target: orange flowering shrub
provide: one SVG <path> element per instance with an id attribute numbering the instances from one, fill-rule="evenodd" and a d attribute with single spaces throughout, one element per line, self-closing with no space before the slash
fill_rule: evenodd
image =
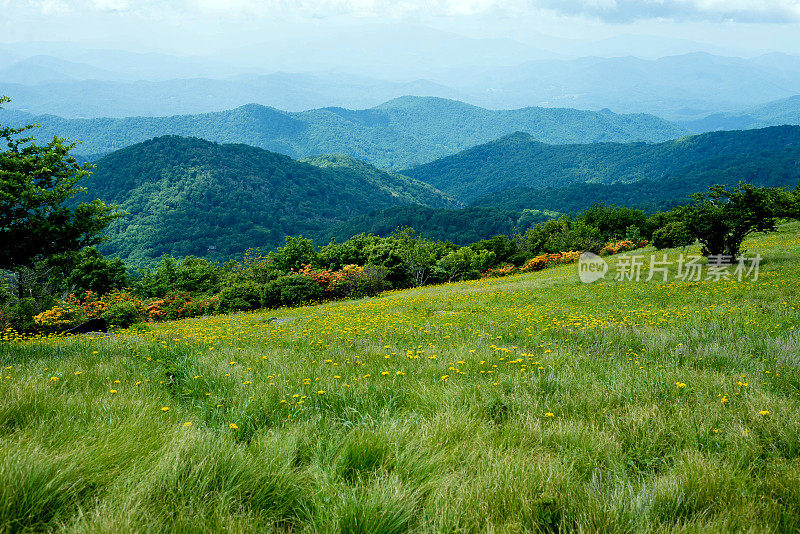
<path id="1" fill-rule="evenodd" d="M 86 320 L 93 317 L 101 317 L 115 305 L 125 303 L 129 303 L 135 309 L 137 316 L 142 316 L 145 312 L 145 308 L 141 300 L 128 289 L 123 289 L 109 292 L 101 298 L 96 292 L 88 291 L 82 296 L 72 294 L 52 308 L 34 317 L 34 322 L 45 330 L 57 331 Z"/>
<path id="2" fill-rule="evenodd" d="M 537 256 L 530 259 L 520 268 L 520 272 L 537 271 L 559 264 L 566 264 L 576 262 L 580 256 L 581 252 L 579 251 L 568 251 L 570 252 L 548 253 Z"/>
<path id="3" fill-rule="evenodd" d="M 485 278 L 500 277 L 507 276 L 516 272 L 516 267 L 512 264 L 508 264 L 504 266 L 497 268 L 491 268 L 486 271 L 482 276 Z"/>
<path id="4" fill-rule="evenodd" d="M 606 244 L 600 252 L 601 255 L 610 255 L 628 251 L 643 247 L 647 245 L 648 241 L 641 238 L 634 239 L 627 239 L 620 241 Z"/>
<path id="5" fill-rule="evenodd" d="M 47 331 L 59 331 L 78 323 L 85 321 L 87 317 L 85 310 L 79 305 L 63 302 L 33 317 L 36 325 Z"/>
<path id="6" fill-rule="evenodd" d="M 312 279 L 317 283 L 324 292 L 333 292 L 338 284 L 345 278 L 346 274 L 344 269 L 339 271 L 321 270 L 316 270 L 311 267 L 311 265 L 305 265 L 298 271 L 292 271 L 296 274 Z"/>
<path id="7" fill-rule="evenodd" d="M 350 298 L 374 295 L 385 289 L 386 268 L 371 266 L 363 267 L 354 264 L 350 264 L 337 271 L 323 270 L 315 270 L 309 264 L 294 273 L 314 280 L 323 291 L 326 298 Z"/>

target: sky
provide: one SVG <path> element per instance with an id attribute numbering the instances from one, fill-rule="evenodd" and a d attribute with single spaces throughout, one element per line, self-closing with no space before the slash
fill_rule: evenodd
<path id="1" fill-rule="evenodd" d="M 270 41 L 291 41 L 308 42 L 373 26 L 428 27 L 474 38 L 512 39 L 533 47 L 570 55 L 582 55 L 587 48 L 574 47 L 574 43 L 619 38 L 619 55 L 636 55 L 641 40 L 627 36 L 643 36 L 696 41 L 699 49 L 745 56 L 774 51 L 800 55 L 800 0 L 404 0 L 0 0 L 0 42 L 61 41 L 88 46 L 187 55 L 204 55 Z"/>

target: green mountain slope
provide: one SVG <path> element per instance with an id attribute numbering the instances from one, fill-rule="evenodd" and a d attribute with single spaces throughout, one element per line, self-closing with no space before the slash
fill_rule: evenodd
<path id="1" fill-rule="evenodd" d="M 428 186 L 386 175 L 373 168 L 324 168 L 296 161 L 286 156 L 246 145 L 222 145 L 195 138 L 164 136 L 117 151 L 97 162 L 97 170 L 84 184 L 89 191 L 79 199 L 96 198 L 118 205 L 128 214 L 112 223 L 108 231 L 109 241 L 102 246 L 105 252 L 136 261 L 147 261 L 166 253 L 176 256 L 192 254 L 222 259 L 239 254 L 250 247 L 273 247 L 280 244 L 286 235 L 310 234 L 371 211 L 411 202 L 450 205 L 451 201 Z"/>
<path id="2" fill-rule="evenodd" d="M 243 143 L 282 153 L 295 158 L 323 154 L 346 154 L 387 169 L 399 169 L 427 162 L 517 131 L 527 132 L 548 143 L 588 143 L 602 141 L 661 141 L 684 135 L 687 131 L 658 117 L 644 114 L 620 115 L 605 111 L 597 112 L 568 109 L 535 107 L 512 110 L 489 110 L 452 100 L 429 97 L 402 97 L 370 109 L 325 108 L 301 112 L 288 112 L 253 104 L 222 112 L 166 117 L 133 117 L 117 119 L 65 119 L 51 115 L 35 116 L 12 110 L 0 110 L 0 123 L 17 125 L 35 122 L 43 126 L 36 134 L 41 139 L 50 139 L 55 134 L 84 142 L 77 152 L 84 154 L 103 154 L 161 135 L 195 136 L 218 142 Z"/>
<path id="3" fill-rule="evenodd" d="M 800 126 L 782 126 L 755 130 L 707 133 L 657 144 L 637 143 L 602 143 L 583 145 L 549 145 L 535 140 L 528 134 L 518 133 L 415 168 L 404 170 L 403 174 L 430 184 L 464 202 L 472 202 L 489 194 L 511 188 L 562 187 L 578 183 L 628 183 L 644 180 L 660 181 L 665 177 L 692 164 L 715 158 L 722 158 L 752 154 L 800 146 Z M 556 206 L 548 206 L 547 209 L 561 210 Z M 709 171 L 713 176 L 715 168 L 711 167 Z"/>
<path id="4" fill-rule="evenodd" d="M 658 180 L 643 180 L 631 183 L 580 183 L 558 188 L 539 188 L 517 187 L 491 193 L 474 201 L 473 205 L 493 208 L 501 210 L 552 209 L 567 213 L 576 213 L 599 201 L 609 204 L 639 208 L 649 212 L 668 209 L 689 202 L 689 195 L 704 190 L 715 184 L 733 186 L 742 181 L 761 186 L 794 188 L 800 185 L 800 148 L 793 147 L 779 150 L 745 155 L 711 158 L 676 171 Z"/>
<path id="5" fill-rule="evenodd" d="M 686 127 L 693 131 L 702 132 L 721 130 L 748 129 L 782 125 L 800 125 L 800 94 L 791 97 L 771 102 L 734 113 L 715 113 L 701 119 L 683 123 Z"/>
<path id="6" fill-rule="evenodd" d="M 332 238 L 342 242 L 357 234 L 364 233 L 387 237 L 398 228 L 411 227 L 419 234 L 429 239 L 447 240 L 459 245 L 464 245 L 501 234 L 510 235 L 550 218 L 557 214 L 518 210 L 508 210 L 480 207 L 469 207 L 461 209 L 432 208 L 418 205 L 407 205 L 378 210 L 362 215 L 313 236 L 321 242 L 326 242 Z"/>
<path id="7" fill-rule="evenodd" d="M 407 177 L 400 174 L 384 171 L 353 157 L 341 155 L 325 155 L 305 158 L 298 161 L 328 170 L 333 173 L 357 174 L 367 182 L 396 198 L 403 203 L 416 204 L 438 208 L 452 208 L 461 205 L 458 201 L 427 184 Z"/>

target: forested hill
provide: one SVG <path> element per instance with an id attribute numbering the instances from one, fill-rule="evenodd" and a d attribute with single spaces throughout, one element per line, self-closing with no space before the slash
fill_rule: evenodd
<path id="1" fill-rule="evenodd" d="M 286 235 L 308 234 L 375 210 L 408 203 L 421 203 L 434 206 L 453 205 L 452 201 L 428 186 L 406 179 L 402 180 L 365 165 L 361 168 L 325 168 L 296 161 L 286 156 L 246 145 L 218 144 L 201 139 L 164 136 L 117 151 L 98 161 L 96 172 L 82 183 L 89 190 L 79 200 L 98 198 L 118 206 L 128 214 L 112 223 L 108 231 L 109 241 L 102 246 L 104 251 L 133 261 L 144 261 L 168 254 L 178 257 L 190 254 L 222 259 L 240 254 L 249 247 L 272 248 L 282 243 Z"/>
<path id="2" fill-rule="evenodd" d="M 520 187 L 493 192 L 475 200 L 472 205 L 506 210 L 517 211 L 527 209 L 551 209 L 566 213 L 576 213 L 589 207 L 596 202 L 643 209 L 648 212 L 668 210 L 675 206 L 689 203 L 691 194 L 706 190 L 713 185 L 734 186 L 741 181 L 758 186 L 794 188 L 800 186 L 800 147 L 787 147 L 779 150 L 762 152 L 755 154 L 729 155 L 707 159 L 680 169 L 657 180 L 642 180 L 631 183 L 578 183 L 556 188 L 546 187 L 542 188 Z"/>
<path id="3" fill-rule="evenodd" d="M 645 114 L 619 115 L 606 110 L 598 112 L 571 109 L 531 107 L 513 110 L 489 110 L 452 100 L 430 97 L 401 97 L 370 109 L 325 108 L 301 112 L 288 112 L 253 104 L 222 112 L 164 117 L 143 117 L 88 119 L 65 119 L 50 115 L 35 116 L 12 110 L 0 110 L 0 123 L 15 125 L 38 123 L 41 127 L 36 134 L 39 139 L 50 140 L 54 135 L 80 140 L 83 144 L 75 151 L 82 154 L 104 154 L 154 137 L 168 134 L 199 137 L 217 142 L 242 143 L 267 149 L 296 158 L 321 154 L 345 154 L 387 169 L 399 169 L 427 162 L 518 131 L 527 132 L 542 141 L 556 144 L 573 143 L 648 141 L 654 142 L 675 138 L 688 132 L 683 128 L 654 116 Z"/>
<path id="4" fill-rule="evenodd" d="M 403 171 L 407 175 L 430 184 L 464 202 L 470 202 L 494 192 L 512 188 L 556 188 L 578 183 L 628 183 L 644 180 L 660 181 L 666 176 L 680 174 L 680 170 L 713 158 L 762 153 L 800 145 L 800 126 L 781 126 L 754 130 L 706 133 L 656 144 L 642 143 L 607 143 L 560 145 L 545 144 L 524 133 L 516 133 L 497 140 L 427 164 Z M 713 166 L 706 178 L 714 180 Z M 547 209 L 560 210 L 558 206 L 547 206 Z"/>
<path id="5" fill-rule="evenodd" d="M 779 125 L 800 125 L 800 94 L 791 97 L 771 102 L 743 110 L 739 112 L 711 114 L 704 118 L 684 123 L 684 125 L 693 131 L 701 132 L 706 131 L 757 128 Z"/>
<path id="6" fill-rule="evenodd" d="M 299 161 L 322 168 L 334 173 L 354 174 L 359 176 L 369 183 L 389 193 L 403 203 L 420 205 L 439 208 L 451 208 L 461 206 L 459 202 L 426 183 L 415 180 L 403 175 L 382 170 L 374 166 L 352 157 L 341 155 L 326 155 L 303 158 Z"/>

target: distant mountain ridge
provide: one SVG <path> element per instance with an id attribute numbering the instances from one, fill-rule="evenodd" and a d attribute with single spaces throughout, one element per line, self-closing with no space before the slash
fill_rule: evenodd
<path id="1" fill-rule="evenodd" d="M 751 129 L 782 125 L 800 125 L 800 94 L 794 96 L 757 106 L 738 112 L 712 114 L 704 118 L 683 123 L 690 130 L 699 132 L 727 130 Z"/>
<path id="2" fill-rule="evenodd" d="M 44 140 L 56 135 L 82 140 L 82 144 L 76 152 L 84 154 L 102 154 L 161 135 L 195 136 L 217 142 L 235 142 L 260 147 L 296 158 L 321 154 L 342 154 L 357 158 L 386 169 L 399 169 L 427 162 L 517 131 L 524 131 L 548 143 L 574 143 L 646 141 L 655 142 L 675 138 L 688 132 L 682 128 L 650 114 L 618 115 L 606 110 L 595 112 L 571 109 L 534 107 L 511 110 L 489 110 L 458 101 L 429 97 L 402 97 L 369 109 L 322 108 L 303 112 L 288 112 L 253 104 L 226 111 L 199 115 L 180 115 L 168 117 L 133 117 L 118 119 L 65 119 L 53 116 L 32 116 L 15 110 L 0 110 L 0 122 L 17 125 L 35 122 L 43 126 L 35 135 Z"/>
<path id="3" fill-rule="evenodd" d="M 543 143 L 524 133 L 517 133 L 417 167 L 405 170 L 403 174 L 430 184 L 457 199 L 468 203 L 497 191 L 514 188 L 557 188 L 579 183 L 630 183 L 642 180 L 658 180 L 687 166 L 722 156 L 737 156 L 800 146 L 800 126 L 781 126 L 754 130 L 707 133 L 654 144 L 642 143 L 602 143 L 578 145 L 552 145 Z"/>
<path id="4" fill-rule="evenodd" d="M 119 150 L 98 161 L 96 171 L 81 183 L 88 189 L 76 201 L 98 198 L 118 206 L 127 214 L 112 223 L 106 232 L 110 240 L 101 246 L 104 252 L 138 262 L 151 261 L 163 254 L 207 256 L 222 260 L 241 254 L 249 247 L 273 248 L 282 243 L 286 235 L 311 234 L 374 210 L 407 204 L 453 208 L 455 202 L 428 186 L 407 178 L 389 174 L 364 164 L 357 166 L 350 164 L 313 165 L 293 160 L 287 156 L 240 144 L 219 144 L 196 138 L 164 136 Z"/>

